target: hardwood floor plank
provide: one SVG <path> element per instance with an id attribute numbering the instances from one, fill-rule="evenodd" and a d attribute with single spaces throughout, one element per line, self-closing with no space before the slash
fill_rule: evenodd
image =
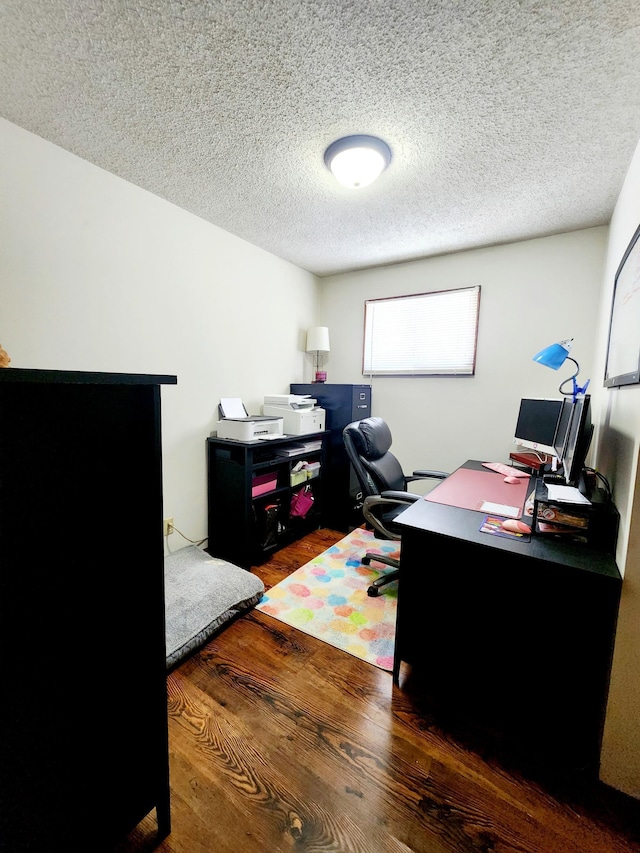
<path id="1" fill-rule="evenodd" d="M 226 709 L 187 682 L 182 682 L 179 675 L 171 677 L 169 703 L 172 726 L 172 755 L 179 755 L 187 769 L 195 751 L 199 775 L 197 781 L 198 794 L 191 797 L 195 809 L 215 827 L 214 832 L 236 840 L 236 849 L 261 851 L 281 848 L 283 832 L 294 836 L 298 831 L 300 807 L 288 794 L 282 782 L 266 764 L 256 744 L 257 733 L 243 727 L 240 721 L 229 716 Z M 188 782 L 194 787 L 193 778 Z"/>
<path id="2" fill-rule="evenodd" d="M 344 664 L 337 668 L 335 664 L 336 650 L 324 643 L 318 644 L 315 654 L 305 657 L 305 674 L 307 691 L 311 686 L 311 681 L 314 676 L 319 684 L 318 697 L 327 697 L 332 710 L 340 720 L 343 730 L 351 725 L 349 719 L 355 713 L 356 727 L 360 728 L 364 721 L 371 726 L 374 721 L 386 728 L 390 728 L 393 715 L 402 734 L 396 733 L 394 748 L 398 753 L 406 740 L 420 743 L 422 749 L 421 760 L 425 760 L 425 750 L 432 746 L 436 748 L 426 753 L 440 759 L 443 739 L 447 745 L 447 763 L 454 764 L 457 773 L 463 775 L 465 784 L 475 783 L 480 775 L 485 786 L 489 780 L 505 801 L 525 799 L 522 808 L 528 808 L 526 789 L 516 787 L 500 769 L 492 769 L 480 757 L 476 757 L 442 732 L 438 732 L 436 737 L 429 737 L 429 731 L 424 728 L 423 719 L 417 726 L 415 710 L 401 691 L 393 692 L 390 675 L 376 668 L 364 665 L 356 658 L 344 656 Z M 547 797 L 541 789 L 536 789 L 535 800 L 538 805 Z M 251 618 L 258 621 L 271 620 L 267 615 L 257 613 Z M 223 670 L 229 670 L 230 661 L 221 662 L 218 658 L 218 665 Z M 266 668 L 260 678 L 268 680 L 273 672 Z M 300 640 L 308 646 L 314 641 L 304 638 Z M 333 692 L 326 689 L 329 679 L 333 685 Z M 572 832 L 579 832 L 579 826 L 575 826 Z M 242 667 L 242 661 L 236 661 L 236 665 Z M 544 825 L 551 826 L 547 817 Z M 244 690 L 238 685 L 238 694 Z M 305 713 L 309 715 L 310 709 L 306 708 Z"/>
<path id="3" fill-rule="evenodd" d="M 372 825 L 366 835 L 355 819 L 352 810 L 336 810 L 333 793 L 307 762 L 300 761 L 300 745 L 278 736 L 267 740 L 263 735 L 264 729 L 257 729 L 229 708 L 212 701 L 204 692 L 198 691 L 197 699 L 191 682 L 181 683 L 178 675 L 171 680 L 170 708 L 172 716 L 181 722 L 179 733 L 172 728 L 176 740 L 197 738 L 200 768 L 206 768 L 205 782 L 210 785 L 216 780 L 224 783 L 222 787 L 227 804 L 238 816 L 232 822 L 236 828 L 244 823 L 255 827 L 254 836 L 258 838 L 262 850 L 283 850 L 294 844 L 297 848 L 319 850 L 341 850 L 358 853 L 371 850 L 372 838 L 378 850 L 396 849 L 397 845 L 388 846 L 386 837 Z"/>
<path id="4" fill-rule="evenodd" d="M 640 804 L 601 785 L 574 788 L 565 780 L 543 784 L 497 754 L 454 721 L 435 713 L 403 676 L 400 688 L 393 686 L 391 675 L 255 610 L 235 621 L 169 675 L 169 731 L 173 826 L 171 835 L 153 849 L 153 819 L 146 818 L 117 853 L 228 853 L 277 853 L 290 850 L 299 853 L 577 853 L 640 853 Z M 269 585 L 282 579 L 345 535 L 335 531 L 318 531 L 274 555 L 266 565 L 252 569 Z"/>
<path id="5" fill-rule="evenodd" d="M 337 778 L 333 793 L 338 803 L 345 792 L 357 796 L 358 802 L 345 802 L 344 807 L 363 811 L 362 820 L 375 811 L 389 828 L 396 820 L 405 825 L 413 823 L 432 839 L 436 833 L 444 833 L 445 850 L 466 851 L 491 839 L 494 846 L 501 834 L 511 836 L 514 850 L 531 851 L 562 849 L 574 853 L 584 850 L 581 828 L 577 823 L 570 829 L 579 842 L 566 838 L 566 826 L 558 836 L 546 820 L 539 831 L 533 832 L 527 813 L 518 803 L 523 794 L 510 781 L 478 759 L 469 766 L 469 756 L 454 763 L 448 748 L 444 759 L 441 752 L 426 750 L 424 739 L 419 749 L 414 735 L 402 724 L 374 723 L 372 715 L 364 716 L 346 692 L 327 690 L 327 679 L 312 678 L 317 656 L 344 653 L 320 648 L 300 674 L 305 680 L 304 702 L 297 695 L 297 679 L 283 685 L 276 676 L 263 675 L 259 682 L 245 671 L 241 662 L 232 663 L 209 650 L 206 664 L 214 666 L 210 674 L 218 673 L 217 688 L 228 686 L 235 696 L 255 697 L 257 715 L 267 730 L 281 729 L 286 718 L 293 728 L 281 732 L 280 737 L 296 741 L 296 750 L 302 750 L 318 775 L 326 779 Z M 392 678 L 386 673 L 361 663 L 359 671 L 385 678 L 390 689 Z M 494 821 L 484 817 L 495 813 L 502 816 L 505 823 L 497 833 Z M 393 705 L 392 690 L 386 689 L 389 704 Z M 414 849 L 421 850 L 423 846 L 414 838 Z M 378 745 L 376 753 L 371 752 L 371 742 Z M 295 750 L 287 759 L 296 762 Z M 333 724 L 334 716 L 340 720 L 339 728 Z M 439 759 L 434 771 L 433 755 Z M 274 719 L 268 721 L 264 715 L 273 715 Z M 384 737 L 385 749 L 379 749 Z M 476 834 L 470 837 L 470 826 Z"/>

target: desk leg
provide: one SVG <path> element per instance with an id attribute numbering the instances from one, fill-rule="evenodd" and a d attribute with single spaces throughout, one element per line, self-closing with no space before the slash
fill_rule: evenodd
<path id="1" fill-rule="evenodd" d="M 398 580 L 398 597 L 396 611 L 395 638 L 394 643 L 394 655 L 392 675 L 394 685 L 399 687 L 399 675 L 401 663 L 399 627 L 399 615 L 401 603 L 401 586 L 402 582 L 400 577 Z"/>

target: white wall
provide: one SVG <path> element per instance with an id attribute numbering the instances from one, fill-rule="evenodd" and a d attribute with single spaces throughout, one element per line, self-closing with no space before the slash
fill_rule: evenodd
<path id="1" fill-rule="evenodd" d="M 621 513 L 621 527 L 616 558 L 624 576 L 602 753 L 601 776 L 604 781 L 632 796 L 640 799 L 640 469 L 638 464 L 640 449 L 640 385 L 603 390 L 600 383 L 596 399 L 599 416 L 596 437 L 598 465 L 612 481 L 616 505 Z M 631 163 L 612 218 L 602 293 L 598 355 L 599 376 L 603 376 L 615 273 L 626 248 L 640 221 L 640 145 Z"/>
<path id="2" fill-rule="evenodd" d="M 496 247 L 491 247 L 322 279 L 320 320 L 330 328 L 332 350 L 327 359 L 328 382 L 369 382 L 361 374 L 364 300 L 371 298 L 423 292 L 481 284 L 482 289 L 475 377 L 452 378 L 430 377 L 406 378 L 372 377 L 372 411 L 389 421 L 394 440 L 394 450 L 406 469 L 430 467 L 451 471 L 470 458 L 508 462 L 521 396 L 559 397 L 558 385 L 572 373 L 569 364 L 556 373 L 533 362 L 531 357 L 543 347 L 563 338 L 574 337 L 573 353 L 581 366 L 580 381 L 591 376 L 607 230 L 603 227 Z"/>
<path id="3" fill-rule="evenodd" d="M 162 388 L 164 493 L 164 512 L 188 538 L 196 541 L 207 537 L 205 442 L 215 423 L 218 400 L 223 396 L 241 396 L 251 413 L 258 413 L 265 394 L 287 392 L 290 381 L 311 381 L 310 357 L 304 353 L 305 330 L 316 322 L 318 281 L 313 276 L 269 254 L 7 122 L 0 122 L 0 342 L 12 358 L 11 367 L 161 374 L 176 374 L 179 384 Z M 61 519 L 61 545 L 73 536 L 73 519 Z M 165 540 L 172 551 L 189 544 L 177 533 Z M 105 545 L 117 547 L 117 534 L 106 536 Z"/>

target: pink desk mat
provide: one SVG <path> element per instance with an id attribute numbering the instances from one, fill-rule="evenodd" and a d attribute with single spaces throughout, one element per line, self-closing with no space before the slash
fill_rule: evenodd
<path id="1" fill-rule="evenodd" d="M 423 498 L 428 501 L 465 509 L 517 518 L 522 517 L 525 500 L 532 487 L 530 478 L 521 478 L 517 484 L 508 484 L 504 482 L 504 476 L 489 470 L 480 471 L 460 467 Z M 487 504 L 510 508 L 509 512 L 499 512 L 495 507 L 487 506 Z"/>

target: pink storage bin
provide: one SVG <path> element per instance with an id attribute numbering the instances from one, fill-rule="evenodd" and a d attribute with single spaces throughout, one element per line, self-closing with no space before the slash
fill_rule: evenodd
<path id="1" fill-rule="evenodd" d="M 252 497 L 256 497 L 275 490 L 277 486 L 277 473 L 273 472 L 255 476 L 252 479 Z"/>

